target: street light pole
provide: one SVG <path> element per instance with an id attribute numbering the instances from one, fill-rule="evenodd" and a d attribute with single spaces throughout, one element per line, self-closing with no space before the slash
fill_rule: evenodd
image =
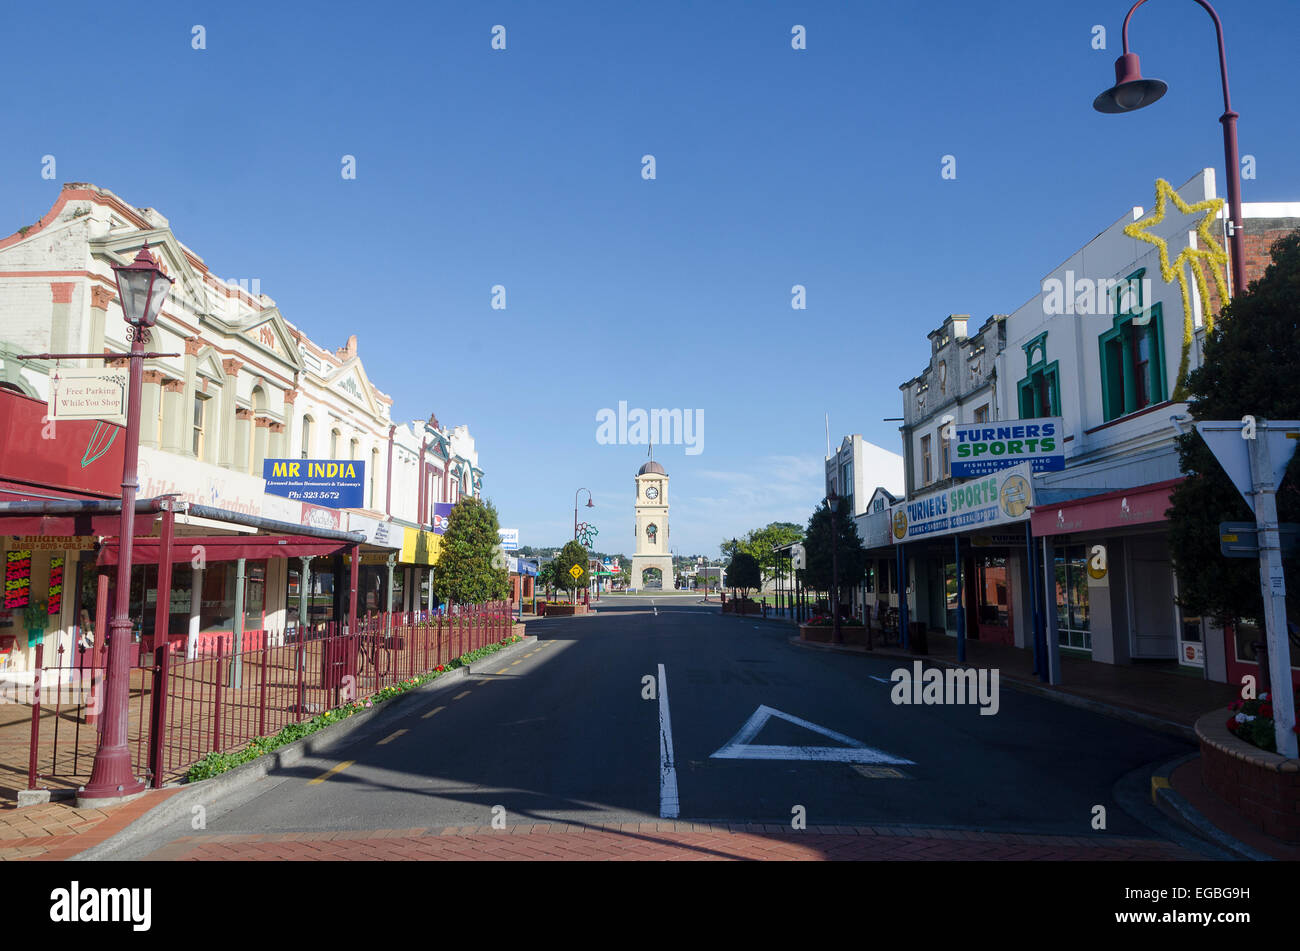
<path id="1" fill-rule="evenodd" d="M 837 494 L 833 491 L 827 497 L 830 521 L 832 557 L 831 597 L 832 621 L 832 643 L 838 644 L 842 642 L 838 596 L 838 546 L 836 517 L 841 501 Z"/>
<path id="2" fill-rule="evenodd" d="M 588 497 L 587 508 L 594 507 L 590 490 L 585 488 L 579 488 L 575 493 L 574 526 L 574 540 L 576 541 L 578 537 L 578 506 L 579 508 L 578 498 L 583 491 L 588 492 Z"/>
<path id="3" fill-rule="evenodd" d="M 1229 214 L 1228 229 L 1231 252 L 1233 295 L 1239 295 L 1246 290 L 1246 266 L 1244 246 L 1244 227 L 1241 204 L 1239 151 L 1237 131 L 1238 114 L 1231 107 L 1222 24 L 1214 8 L 1205 0 L 1195 0 L 1212 18 L 1216 31 L 1224 108 L 1220 121 L 1223 127 Z M 1122 26 L 1122 54 L 1115 62 L 1116 84 L 1098 96 L 1093 105 L 1097 111 L 1110 114 L 1133 111 L 1151 104 L 1161 98 L 1168 89 L 1167 84 L 1157 79 L 1144 79 L 1140 72 L 1139 56 L 1129 51 L 1128 32 L 1131 16 L 1146 0 L 1137 0 L 1127 13 Z"/>
<path id="4" fill-rule="evenodd" d="M 119 295 L 131 343 L 119 537 L 119 557 L 113 619 L 110 623 L 106 682 L 100 743 L 95 756 L 90 779 L 79 797 L 79 804 L 111 802 L 143 791 L 145 783 L 134 775 L 127 741 L 129 692 L 127 652 L 131 640 L 130 601 L 130 578 L 132 563 L 142 387 L 142 364 L 145 357 L 145 344 L 173 281 L 162 273 L 145 244 L 131 265 L 115 266 Z M 158 592 L 159 600 L 169 597 L 168 592 Z"/>

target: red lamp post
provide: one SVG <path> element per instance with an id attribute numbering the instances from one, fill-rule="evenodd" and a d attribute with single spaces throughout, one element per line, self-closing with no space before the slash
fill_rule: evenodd
<path id="1" fill-rule="evenodd" d="M 576 541 L 578 537 L 578 509 L 579 507 L 578 498 L 583 491 L 588 492 L 588 500 L 585 507 L 591 508 L 594 507 L 590 490 L 585 488 L 580 488 L 575 493 L 574 537 Z"/>
<path id="2" fill-rule="evenodd" d="M 120 521 L 120 544 L 114 612 L 108 636 L 108 662 L 100 744 L 95 756 L 90 779 L 78 798 L 81 805 L 109 802 L 143 791 L 145 782 L 134 775 L 127 741 L 129 692 L 127 652 L 131 636 L 129 609 L 135 504 L 138 485 L 137 474 L 144 347 L 172 284 L 149 252 L 147 242 L 130 265 L 114 265 L 119 295 L 131 345 Z"/>
<path id="3" fill-rule="evenodd" d="M 1194 0 L 1211 15 L 1216 29 L 1224 107 L 1220 121 L 1223 127 L 1229 211 L 1228 231 L 1231 250 L 1232 279 L 1234 296 L 1244 292 L 1247 284 L 1240 188 L 1240 166 L 1236 123 L 1240 115 L 1231 108 L 1222 25 L 1216 12 L 1206 0 Z M 1165 83 L 1156 79 L 1145 79 L 1141 76 L 1138 55 L 1129 51 L 1128 30 L 1132 14 L 1148 0 L 1137 0 L 1124 19 L 1122 30 L 1122 54 L 1115 62 L 1116 84 L 1099 95 L 1093 103 L 1095 110 L 1105 113 L 1122 113 L 1142 108 L 1160 99 L 1168 89 Z"/>

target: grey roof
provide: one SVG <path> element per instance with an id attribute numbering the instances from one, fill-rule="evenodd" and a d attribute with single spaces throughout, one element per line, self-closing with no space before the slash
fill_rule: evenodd
<path id="1" fill-rule="evenodd" d="M 653 473 L 666 475 L 666 471 L 662 465 L 655 461 L 651 460 L 642 465 L 638 471 L 638 475 L 649 473 Z"/>

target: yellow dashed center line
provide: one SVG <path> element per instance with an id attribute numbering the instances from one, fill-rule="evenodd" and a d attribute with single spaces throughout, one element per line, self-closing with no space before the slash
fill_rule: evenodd
<path id="1" fill-rule="evenodd" d="M 519 664 L 522 662 L 522 658 L 521 660 L 517 660 L 511 663 L 511 667 Z"/>
<path id="2" fill-rule="evenodd" d="M 382 740 L 378 741 L 378 745 L 385 745 L 408 731 L 407 729 L 399 729 Z"/>
<path id="3" fill-rule="evenodd" d="M 427 719 L 435 715 L 445 709 L 445 706 L 439 706 L 420 717 L 423 719 Z"/>
<path id="4" fill-rule="evenodd" d="M 469 690 L 465 690 L 452 698 L 454 700 L 459 700 L 468 695 L 473 691 Z"/>
<path id="5" fill-rule="evenodd" d="M 341 772 L 356 762 L 353 760 L 349 760 L 338 764 L 308 783 L 310 785 L 320 784 L 324 782 L 334 775 Z"/>

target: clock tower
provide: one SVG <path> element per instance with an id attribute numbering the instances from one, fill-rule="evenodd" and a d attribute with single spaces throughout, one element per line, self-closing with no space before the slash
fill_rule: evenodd
<path id="1" fill-rule="evenodd" d="M 648 569 L 659 568 L 664 590 L 672 590 L 675 580 L 669 545 L 668 506 L 668 476 L 663 466 L 652 459 L 641 466 L 636 476 L 635 515 L 635 544 L 631 570 L 631 586 L 639 590 L 645 588 L 641 574 Z"/>

